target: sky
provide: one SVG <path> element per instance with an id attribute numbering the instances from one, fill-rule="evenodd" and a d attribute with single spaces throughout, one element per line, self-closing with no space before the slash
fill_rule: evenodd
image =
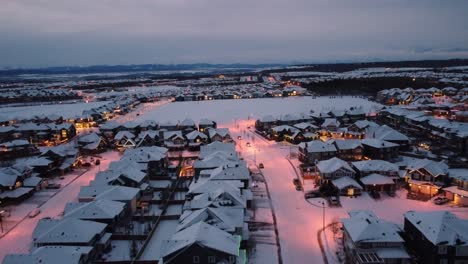
<path id="1" fill-rule="evenodd" d="M 392 60 L 468 58 L 468 1 L 462 0 L 237 0 L 0 0 L 0 67 L 80 66 L 103 64 L 133 64 L 218 63 L 290 63 Z"/>

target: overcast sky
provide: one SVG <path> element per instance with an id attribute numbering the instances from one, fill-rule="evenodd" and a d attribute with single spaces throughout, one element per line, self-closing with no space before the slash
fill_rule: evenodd
<path id="1" fill-rule="evenodd" d="M 468 57 L 468 0 L 462 0 L 277 0 L 0 0 L 0 67 L 35 67 L 68 65 L 171 63 L 277 63 L 361 60 L 389 60 Z"/>

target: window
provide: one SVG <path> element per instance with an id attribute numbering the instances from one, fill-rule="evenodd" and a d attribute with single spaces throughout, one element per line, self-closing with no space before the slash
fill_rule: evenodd
<path id="1" fill-rule="evenodd" d="M 199 263 L 199 256 L 193 256 L 193 263 Z"/>
<path id="2" fill-rule="evenodd" d="M 216 261 L 216 260 L 215 256 L 208 256 L 208 263 L 215 263 Z"/>
<path id="3" fill-rule="evenodd" d="M 443 246 L 438 246 L 438 252 L 439 256 L 441 254 L 447 254 L 447 246 L 441 245 Z"/>
<path id="4" fill-rule="evenodd" d="M 235 257 L 233 256 L 229 256 L 229 263 L 235 263 Z"/>

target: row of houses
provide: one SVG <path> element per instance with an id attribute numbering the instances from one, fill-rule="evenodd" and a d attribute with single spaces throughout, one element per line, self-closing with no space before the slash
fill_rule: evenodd
<path id="1" fill-rule="evenodd" d="M 108 170 L 98 173 L 89 186 L 82 186 L 78 195 L 78 202 L 67 203 L 64 209 L 63 217 L 59 219 L 44 218 L 39 221 L 33 233 L 33 242 L 31 253 L 9 255 L 5 257 L 4 263 L 89 263 L 93 261 L 104 261 L 103 257 L 106 252 L 112 251 L 111 242 L 119 227 L 126 223 L 128 218 L 135 214 L 140 203 L 140 198 L 147 190 L 150 177 L 164 173 L 167 166 L 167 149 L 155 147 L 130 150 L 125 153 L 120 161 L 111 163 Z"/>
<path id="2" fill-rule="evenodd" d="M 419 142 L 428 144 L 431 151 L 437 153 L 448 156 L 468 156 L 468 123 L 464 122 L 457 122 L 426 115 L 423 111 L 412 111 L 407 109 L 396 107 L 387 107 L 378 113 L 377 119 L 381 122 L 385 123 L 392 127 L 401 131 L 416 139 Z"/>
<path id="3" fill-rule="evenodd" d="M 468 169 L 460 168 L 450 169 L 446 163 L 425 159 L 413 159 L 407 162 L 398 165 L 384 160 L 368 160 L 349 162 L 334 157 L 329 159 L 320 161 L 316 164 L 315 168 L 309 168 L 305 170 L 315 171 L 316 180 L 322 184 L 327 183 L 335 187 L 340 195 L 351 196 L 359 195 L 362 191 L 394 193 L 399 183 L 406 183 L 408 187 L 409 192 L 430 198 L 443 193 L 453 204 L 461 206 L 468 206 Z"/>
<path id="4" fill-rule="evenodd" d="M 249 231 L 247 221 L 247 210 L 251 207 L 252 195 L 250 189 L 250 174 L 245 162 L 239 159 L 232 143 L 215 142 L 201 147 L 199 157 L 195 162 L 194 166 L 197 172 L 192 181 L 187 192 L 182 214 L 179 218 L 175 233 L 167 241 L 163 241 L 162 246 L 163 253 L 160 260 L 161 263 L 246 263 L 246 243 L 249 238 Z M 221 157 L 218 162 L 213 161 L 213 157 Z"/>
<path id="5" fill-rule="evenodd" d="M 435 211 L 427 212 L 409 211 L 404 214 L 404 224 L 402 230 L 397 224 L 380 219 L 371 211 L 367 210 L 349 211 L 349 217 L 341 220 L 343 235 L 343 243 L 346 259 L 350 263 L 364 264 L 395 263 L 425 263 L 429 264 L 450 263 L 465 263 L 468 259 L 468 220 L 461 219 L 448 211 Z"/>
<path id="6" fill-rule="evenodd" d="M 397 88 L 387 89 L 382 90 L 378 92 L 376 97 L 377 101 L 387 105 L 394 105 L 401 104 L 405 105 L 412 104 L 422 104 L 433 103 L 435 102 L 433 98 L 441 97 L 444 96 L 449 97 L 455 101 L 462 103 L 466 102 L 468 99 L 468 88 L 459 89 L 452 87 L 447 87 L 440 89 L 436 87 L 415 89 L 409 87 L 404 89 Z"/>

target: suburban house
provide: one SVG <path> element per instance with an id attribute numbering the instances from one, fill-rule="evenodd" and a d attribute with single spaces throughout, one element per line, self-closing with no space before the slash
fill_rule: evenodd
<path id="1" fill-rule="evenodd" d="M 364 149 L 359 139 L 346 139 L 344 140 L 330 140 L 326 143 L 331 143 L 335 145 L 337 152 L 339 158 L 348 161 L 352 161 L 361 160 L 363 157 L 363 149 Z"/>
<path id="2" fill-rule="evenodd" d="M 232 138 L 230 134 L 229 133 L 229 129 L 227 128 L 210 128 L 206 130 L 209 138 L 211 142 L 219 141 L 220 142 L 232 142 Z"/>
<path id="3" fill-rule="evenodd" d="M 31 156 L 39 154 L 39 150 L 35 145 L 31 144 L 30 143 L 29 141 L 21 139 L 17 139 L 9 141 L 0 143 L 0 160 L 5 160 L 14 159 L 22 157 Z"/>
<path id="4" fill-rule="evenodd" d="M 343 243 L 347 261 L 350 263 L 363 264 L 399 264 L 412 263 L 411 258 L 405 248 L 403 239 L 400 235 L 401 230 L 396 224 L 380 219 L 371 211 L 367 210 L 349 211 L 349 217 L 341 220 L 343 228 Z"/>
<path id="5" fill-rule="evenodd" d="M 45 246 L 34 249 L 31 253 L 25 254 L 14 254 L 6 255 L 2 263 L 5 264 L 16 264 L 31 263 L 35 264 L 37 263 L 58 264 L 62 263 L 77 264 L 82 264 L 87 263 L 91 260 L 91 256 L 95 255 L 92 247 L 82 246 Z"/>
<path id="6" fill-rule="evenodd" d="M 98 200 L 90 202 L 79 202 L 67 203 L 64 210 L 64 218 L 72 218 L 76 219 L 93 221 L 102 223 L 107 224 L 111 227 L 125 216 L 125 204 L 121 202 L 112 201 L 108 200 Z"/>
<path id="7" fill-rule="evenodd" d="M 334 144 L 333 144 L 319 140 L 314 140 L 314 141 L 299 143 L 299 160 L 304 163 L 309 164 L 315 164 L 315 162 L 332 158 L 337 156 L 337 150 Z"/>
<path id="8" fill-rule="evenodd" d="M 462 206 L 468 206 L 468 169 L 464 168 L 459 168 L 457 169 L 449 169 L 449 176 L 451 180 L 451 186 L 443 188 L 445 192 L 445 196 L 455 204 Z"/>
<path id="9" fill-rule="evenodd" d="M 181 150 L 185 148 L 187 142 L 186 139 L 183 134 L 182 131 L 164 131 L 163 134 L 164 146 L 169 149 L 174 150 Z"/>
<path id="10" fill-rule="evenodd" d="M 468 260 L 468 220 L 459 218 L 450 212 L 444 211 L 432 211 L 422 212 L 410 211 L 404 214 L 404 230 L 407 237 L 407 243 L 408 247 L 415 251 L 420 263 L 434 264 L 445 263 L 451 264 L 460 263 L 466 263 Z"/>
<path id="11" fill-rule="evenodd" d="M 245 251 L 240 249 L 241 237 L 232 235 L 218 228 L 201 221 L 193 225 L 176 233 L 168 240 L 162 242 L 162 251 L 163 251 L 161 263 L 198 263 L 202 264 L 221 263 L 229 263 L 238 264 L 242 263 L 245 256 Z"/>
<path id="12" fill-rule="evenodd" d="M 217 128 L 217 123 L 215 121 L 207 119 L 201 119 L 199 122 L 198 126 L 198 130 L 201 132 L 205 132 L 208 128 Z"/>
<path id="13" fill-rule="evenodd" d="M 371 158 L 369 159 L 391 160 L 398 158 L 399 152 L 399 145 L 394 143 L 389 142 L 382 140 L 371 138 L 367 138 L 360 141 L 364 147 L 364 157 Z"/>
<path id="14" fill-rule="evenodd" d="M 347 176 L 354 179 L 355 172 L 347 162 L 335 157 L 330 159 L 326 160 L 319 161 L 317 165 L 317 169 L 322 183 L 326 181 L 331 181 L 343 177 Z"/>
<path id="15" fill-rule="evenodd" d="M 190 132 L 185 135 L 187 139 L 189 148 L 192 150 L 199 150 L 201 144 L 206 144 L 208 140 L 208 136 L 205 134 L 197 130 L 195 130 Z"/>
<path id="16" fill-rule="evenodd" d="M 360 195 L 362 191 L 362 187 L 352 178 L 348 176 L 344 176 L 337 179 L 331 181 L 331 184 L 338 190 L 338 194 L 344 196 L 355 196 Z"/>
<path id="17" fill-rule="evenodd" d="M 408 164 L 407 167 L 406 179 L 410 187 L 410 191 L 416 193 L 426 195 L 430 197 L 434 196 L 438 194 L 442 187 L 448 185 L 449 181 L 448 175 L 449 171 L 448 165 L 443 162 L 438 162 L 427 159 L 423 159 L 421 160 L 415 160 Z"/>

